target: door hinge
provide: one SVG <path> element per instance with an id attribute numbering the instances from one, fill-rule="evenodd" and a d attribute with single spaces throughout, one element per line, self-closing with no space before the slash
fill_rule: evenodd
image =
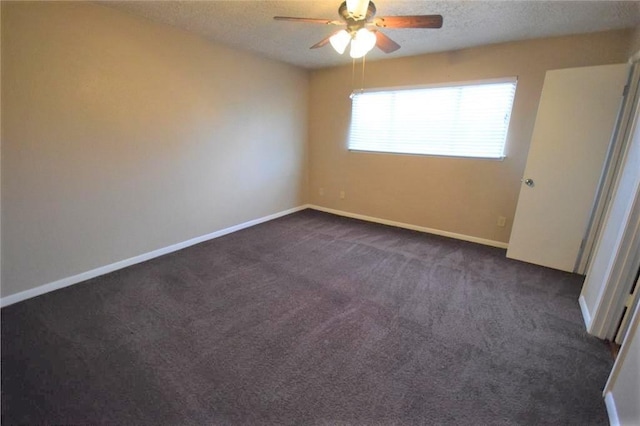
<path id="1" fill-rule="evenodd" d="M 579 247 L 579 250 L 583 250 L 585 246 L 586 242 L 586 238 L 583 238 Z"/>
<path id="2" fill-rule="evenodd" d="M 627 308 L 631 308 L 632 305 L 634 300 L 634 294 L 631 294 L 626 297 L 625 305 L 623 305 Z"/>
<path id="3" fill-rule="evenodd" d="M 627 95 L 629 91 L 629 86 L 628 84 L 624 86 L 623 92 L 622 96 L 627 96 Z"/>

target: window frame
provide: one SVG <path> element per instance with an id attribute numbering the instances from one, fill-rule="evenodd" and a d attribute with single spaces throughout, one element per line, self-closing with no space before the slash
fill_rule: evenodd
<path id="1" fill-rule="evenodd" d="M 486 79 L 449 82 L 431 83 L 418 85 L 365 88 L 354 90 L 349 96 L 352 101 L 349 129 L 347 140 L 347 152 L 389 155 L 406 155 L 415 156 L 479 160 L 492 161 L 504 161 L 507 157 L 507 149 L 509 140 L 512 116 L 515 105 L 518 82 L 518 76 L 503 77 Z M 506 130 L 502 156 L 498 157 L 491 157 L 468 155 L 402 152 L 384 151 L 351 148 L 351 135 L 353 128 L 353 101 L 354 97 L 364 93 L 390 92 L 445 88 L 452 88 L 464 86 L 476 86 L 496 84 L 511 83 L 514 85 L 513 92 L 513 99 L 511 103 L 511 108 L 509 112 L 509 119 Z"/>

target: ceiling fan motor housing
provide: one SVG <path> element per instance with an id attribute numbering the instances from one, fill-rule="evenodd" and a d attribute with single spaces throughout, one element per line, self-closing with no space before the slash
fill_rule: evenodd
<path id="1" fill-rule="evenodd" d="M 348 30 L 351 31 L 356 31 L 359 29 L 364 27 L 365 23 L 371 20 L 376 13 L 376 9 L 375 4 L 371 1 L 369 2 L 367 11 L 365 17 L 358 19 L 351 14 L 348 10 L 346 0 L 340 6 L 338 11 L 340 16 L 346 21 Z"/>

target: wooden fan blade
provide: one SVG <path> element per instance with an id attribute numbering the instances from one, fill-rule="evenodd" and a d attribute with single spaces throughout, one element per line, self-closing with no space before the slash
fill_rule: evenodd
<path id="1" fill-rule="evenodd" d="M 332 36 L 343 30 L 339 30 L 331 34 L 317 43 L 310 47 L 310 49 L 314 49 L 322 47 L 329 43 Z"/>
<path id="2" fill-rule="evenodd" d="M 383 33 L 379 31 L 375 31 L 376 39 L 376 46 L 381 50 L 387 54 L 398 50 L 401 46 Z"/>
<path id="3" fill-rule="evenodd" d="M 276 16 L 272 19 L 276 20 L 287 21 L 299 22 L 304 23 L 312 23 L 328 25 L 342 25 L 345 23 L 340 21 L 334 20 L 323 19 L 309 18 L 289 17 L 283 16 Z"/>
<path id="4" fill-rule="evenodd" d="M 374 24 L 379 27 L 386 28 L 441 28 L 443 23 L 443 17 L 440 15 L 415 15 L 413 16 L 399 16 L 379 17 L 374 20 Z"/>
<path id="5" fill-rule="evenodd" d="M 310 47 L 310 49 L 314 49 L 323 47 L 324 46 L 330 42 L 330 38 L 334 35 L 333 34 L 323 39 L 317 43 Z"/>

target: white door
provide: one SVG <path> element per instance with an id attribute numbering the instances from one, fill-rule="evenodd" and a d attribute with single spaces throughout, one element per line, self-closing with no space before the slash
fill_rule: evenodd
<path id="1" fill-rule="evenodd" d="M 594 198 L 621 102 L 628 74 L 628 64 L 610 65 L 547 71 L 545 78 L 507 253 L 507 257 L 566 271 L 573 272 L 593 205 Z"/>

